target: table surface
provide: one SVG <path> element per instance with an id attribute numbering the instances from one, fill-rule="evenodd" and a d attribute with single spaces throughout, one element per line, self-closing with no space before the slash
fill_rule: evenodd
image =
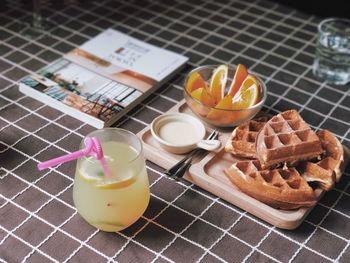
<path id="1" fill-rule="evenodd" d="M 196 65 L 230 63 L 234 65 L 242 63 L 265 80 L 268 89 L 267 110 L 277 112 L 292 108 L 299 110 L 306 121 L 316 129 L 326 128 L 335 133 L 344 144 L 350 146 L 350 104 L 349 86 L 334 87 L 315 79 L 311 71 L 318 18 L 269 1 L 201 1 L 109 1 L 47 1 L 42 14 L 55 24 L 48 35 L 44 35 L 35 40 L 28 39 L 19 33 L 25 22 L 31 19 L 29 8 L 20 1 L 8 1 L 1 4 L 0 29 L 0 256 L 3 262 L 64 262 L 104 262 L 108 261 L 131 262 L 324 262 L 331 261 L 350 262 L 350 177 L 348 169 L 340 183 L 324 197 L 298 229 L 293 231 L 280 230 L 231 205 L 191 184 L 174 182 L 163 175 L 163 169 L 151 163 L 147 163 L 152 195 L 149 206 L 143 217 L 129 228 L 119 233 L 104 233 L 88 225 L 77 213 L 72 202 L 72 191 L 75 163 L 65 164 L 49 171 L 38 172 L 35 165 L 40 161 L 75 150 L 81 139 L 93 128 L 21 94 L 18 90 L 17 81 L 22 77 L 46 65 L 105 29 L 111 27 L 161 47 L 166 48 L 190 57 L 190 63 L 184 70 L 114 126 L 124 128 L 136 133 L 149 124 L 153 118 L 163 113 L 182 99 L 182 91 L 172 85 L 181 83 L 184 75 Z M 64 6 L 57 2 L 67 2 Z"/>

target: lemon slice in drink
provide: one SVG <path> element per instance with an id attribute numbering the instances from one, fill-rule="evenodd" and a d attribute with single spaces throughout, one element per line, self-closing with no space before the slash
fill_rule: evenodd
<path id="1" fill-rule="evenodd" d="M 82 179 L 87 182 L 91 183 L 95 182 L 102 181 L 104 177 L 104 173 L 102 171 L 91 173 L 93 174 L 89 174 L 85 172 L 80 171 L 80 173 L 79 173 Z"/>
<path id="2" fill-rule="evenodd" d="M 91 183 L 95 183 L 96 188 L 101 189 L 118 189 L 126 187 L 134 183 L 136 180 L 135 176 L 132 175 L 126 178 L 124 178 L 120 180 L 116 179 L 112 179 L 106 180 L 104 173 L 102 171 L 98 172 L 92 173 L 93 175 L 85 173 L 81 173 L 81 176 L 84 181 Z"/>
<path id="3" fill-rule="evenodd" d="M 101 182 L 97 182 L 96 187 L 100 189 L 118 189 L 127 187 L 134 183 L 136 180 L 135 176 L 131 176 L 127 178 L 122 180 L 109 180 L 111 181 L 102 180 Z"/>

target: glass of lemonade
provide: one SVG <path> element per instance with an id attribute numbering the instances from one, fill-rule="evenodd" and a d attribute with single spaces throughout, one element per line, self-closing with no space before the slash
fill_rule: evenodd
<path id="1" fill-rule="evenodd" d="M 150 197 L 149 183 L 143 155 L 142 143 L 137 136 L 130 132 L 122 129 L 114 128 L 107 128 L 95 131 L 87 135 L 89 137 L 96 137 L 100 140 L 105 158 L 110 168 L 112 176 L 106 176 L 99 161 L 90 156 L 79 159 L 77 163 L 73 192 L 73 197 L 74 203 L 79 213 L 88 223 L 101 230 L 109 232 L 119 231 L 129 226 L 139 219 L 147 208 Z M 84 140 L 79 147 L 84 148 Z"/>

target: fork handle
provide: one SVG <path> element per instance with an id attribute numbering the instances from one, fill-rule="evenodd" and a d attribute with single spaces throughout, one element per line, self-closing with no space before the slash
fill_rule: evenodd
<path id="1" fill-rule="evenodd" d="M 198 148 L 194 150 L 173 166 L 164 172 L 166 175 L 171 176 L 184 164 L 188 159 L 192 157 L 200 151 L 202 150 Z"/>
<path id="2" fill-rule="evenodd" d="M 178 180 L 181 179 L 192 164 L 192 161 L 193 157 L 190 157 L 190 158 L 185 161 L 187 162 L 184 162 L 182 166 L 172 175 L 171 174 L 171 178 L 176 179 L 174 180 Z"/>

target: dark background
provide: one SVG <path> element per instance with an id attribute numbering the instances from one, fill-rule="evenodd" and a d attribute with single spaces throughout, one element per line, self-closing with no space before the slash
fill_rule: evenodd
<path id="1" fill-rule="evenodd" d="M 302 0 L 304 1 L 296 0 L 272 0 L 270 1 L 278 2 L 282 4 L 290 6 L 307 13 L 317 15 L 321 17 L 339 17 L 350 18 L 350 0 L 313 0 Z M 78 3 L 82 4 L 93 0 L 41 0 L 41 2 L 50 2 L 50 4 L 60 6 L 70 4 Z M 15 1 L 21 2 L 28 6 L 28 8 L 31 8 L 32 0 L 12 0 L 8 1 L 0 0 L 0 9 L 2 7 L 6 9 L 6 4 L 10 4 Z M 158 1 L 163 2 L 163 0 L 128 0 L 135 3 L 150 2 L 156 2 Z M 166 1 L 164 2 L 171 5 L 172 1 Z M 177 2 L 175 0 L 172 2 Z M 221 2 L 226 2 L 225 0 Z"/>
<path id="2" fill-rule="evenodd" d="M 350 0 L 333 0 L 329 1 L 321 0 L 306 0 L 302 1 L 294 0 L 273 0 L 276 2 L 287 5 L 308 13 L 317 15 L 323 17 L 339 17 L 350 18 Z"/>

